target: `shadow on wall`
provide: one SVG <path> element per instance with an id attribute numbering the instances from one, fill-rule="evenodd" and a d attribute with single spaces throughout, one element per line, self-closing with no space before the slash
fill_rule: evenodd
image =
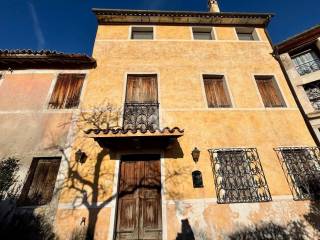
<path id="1" fill-rule="evenodd" d="M 319 240 L 320 226 L 320 179 L 316 176 L 308 176 L 307 174 L 306 179 L 303 179 L 303 185 L 300 186 L 300 191 L 304 194 L 308 194 L 312 200 L 310 202 L 309 209 L 309 213 L 304 215 L 302 219 L 294 221 L 290 221 L 287 225 L 282 225 L 276 224 L 272 222 L 262 222 L 256 225 L 244 228 L 228 236 L 230 240 L 244 239 L 251 240 L 284 239 L 296 240 L 311 239 L 315 237 L 310 235 L 310 234 L 307 230 L 307 225 L 310 225 L 316 233 Z"/>
<path id="2" fill-rule="evenodd" d="M 19 159 L 8 158 L 6 159 L 0 160 L 0 239 L 12 239 L 35 240 L 51 240 L 56 239 L 52 226 L 45 218 L 45 217 L 39 214 L 35 214 L 33 209 L 22 209 L 17 207 L 18 195 L 20 185 L 17 180 L 17 174 L 19 170 Z"/>
<path id="3" fill-rule="evenodd" d="M 273 222 L 260 222 L 257 224 L 245 227 L 226 236 L 225 239 L 236 240 L 293 240 L 316 239 L 320 239 L 320 203 L 318 187 L 313 186 L 320 186 L 320 183 L 314 179 L 312 181 L 308 181 L 308 189 L 312 189 L 317 191 L 311 191 L 310 194 L 312 199 L 309 206 L 309 212 L 303 216 L 304 217 L 298 220 L 290 221 L 286 224 L 277 224 Z M 191 226 L 187 218 L 181 221 L 181 233 L 177 234 L 176 240 L 194 240 L 196 235 L 197 239 L 205 240 L 203 239 L 210 240 L 205 236 L 201 237 L 196 234 L 198 229 Z M 308 232 L 311 230 L 310 225 L 314 231 L 314 233 Z"/>
<path id="4" fill-rule="evenodd" d="M 308 235 L 305 229 L 305 225 L 299 221 L 290 222 L 288 226 L 286 227 L 272 223 L 273 222 L 257 224 L 252 227 L 245 228 L 239 231 L 229 235 L 229 239 L 232 240 L 246 239 L 247 240 L 265 240 L 269 239 L 271 240 L 275 239 L 288 240 L 300 240 L 305 239 Z"/>
<path id="5" fill-rule="evenodd" d="M 101 202 L 101 194 L 107 193 L 107 190 L 101 182 L 101 178 L 107 179 L 112 183 L 114 178 L 114 167 L 108 168 L 105 161 L 107 154 L 113 160 L 118 160 L 114 152 L 110 151 L 105 148 L 100 148 L 100 152 L 97 152 L 98 143 L 83 137 L 83 132 L 87 129 L 104 129 L 118 127 L 117 123 L 121 112 L 118 108 L 106 103 L 104 107 L 95 107 L 93 111 L 81 113 L 79 119 L 74 120 L 76 126 L 75 133 L 75 137 L 80 136 L 75 140 L 77 144 L 71 147 L 74 153 L 78 147 L 85 151 L 92 161 L 81 164 L 81 163 L 71 160 L 64 154 L 64 159 L 67 159 L 66 163 L 68 167 L 67 175 L 59 190 L 66 189 L 76 191 L 73 207 L 76 208 L 80 205 L 84 206 L 88 213 L 88 216 L 83 225 L 75 226 L 70 239 L 94 239 L 98 217 L 103 208 L 112 201 L 127 194 L 132 194 L 137 188 L 132 189 L 129 183 L 121 183 L 131 188 L 127 189 L 123 189 L 122 193 L 112 194 L 105 198 Z M 182 167 L 172 172 L 167 171 L 165 179 L 176 185 L 180 184 L 178 178 L 185 174 L 190 175 L 191 170 Z M 184 156 L 178 141 L 175 141 L 165 157 L 178 158 Z M 178 197 L 179 192 L 166 192 L 167 195 L 174 199 Z M 143 185 L 146 179 L 141 179 L 141 183 L 137 187 L 145 186 Z M 90 167 L 91 171 L 84 171 Z M 93 163 L 93 166 L 87 165 Z M 64 149 L 62 146 L 60 149 Z"/>
<path id="6" fill-rule="evenodd" d="M 181 220 L 181 233 L 178 233 L 177 238 L 176 236 L 176 240 L 195 240 L 194 234 L 192 229 L 189 223 L 188 219 L 183 219 L 185 220 Z"/>

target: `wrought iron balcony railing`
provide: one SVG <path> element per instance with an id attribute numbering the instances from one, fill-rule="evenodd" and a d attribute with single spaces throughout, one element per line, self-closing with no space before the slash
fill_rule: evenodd
<path id="1" fill-rule="evenodd" d="M 143 131 L 150 130 L 155 130 L 159 129 L 159 103 L 125 103 L 123 121 L 123 129 L 126 130 L 139 130 Z"/>
<path id="2" fill-rule="evenodd" d="M 309 73 L 313 72 L 318 71 L 320 70 L 320 60 L 318 59 L 314 59 L 314 60 L 304 63 L 300 65 L 297 65 L 296 68 L 299 74 L 302 76 Z"/>

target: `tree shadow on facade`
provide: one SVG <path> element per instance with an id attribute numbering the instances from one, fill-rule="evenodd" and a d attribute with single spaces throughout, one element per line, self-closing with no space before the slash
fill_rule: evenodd
<path id="1" fill-rule="evenodd" d="M 292 240 L 311 239 L 307 230 L 307 225 L 310 225 L 315 231 L 319 233 L 320 231 L 320 182 L 318 177 L 311 176 L 307 176 L 304 180 L 299 190 L 304 198 L 307 193 L 310 199 L 309 212 L 304 215 L 302 219 L 294 221 L 290 221 L 287 225 L 279 225 L 272 222 L 262 223 L 249 227 L 243 229 L 230 235 L 229 238 L 233 240 L 238 239 L 246 239 L 250 240 L 256 239 L 260 240 L 271 239 L 288 239 Z"/>
<path id="2" fill-rule="evenodd" d="M 19 184 L 17 176 L 19 169 L 19 160 L 14 158 L 8 158 L 0 161 L 0 239 L 13 239 L 36 240 L 51 240 L 56 239 L 51 223 L 49 223 L 43 215 L 34 213 L 34 208 L 27 209 L 19 208 L 17 204 L 19 196 L 20 182 Z"/>
<path id="3" fill-rule="evenodd" d="M 103 149 L 98 153 L 96 160 L 94 168 L 93 176 L 93 180 L 91 181 L 82 176 L 78 171 L 77 165 L 80 163 L 74 163 L 74 166 L 69 163 L 68 172 L 68 179 L 65 180 L 72 184 L 67 184 L 63 187 L 76 190 L 77 192 L 81 194 L 81 204 L 84 205 L 88 212 L 88 219 L 85 220 L 85 226 L 76 228 L 72 236 L 81 236 L 79 237 L 71 237 L 75 239 L 94 239 L 94 235 L 99 214 L 102 209 L 108 204 L 114 200 L 127 194 L 132 194 L 140 187 L 149 188 L 143 184 L 145 179 L 141 179 L 139 184 L 134 188 L 123 189 L 121 193 L 117 193 L 113 194 L 102 202 L 99 202 L 99 193 L 100 195 L 102 190 L 99 183 L 101 176 L 109 175 L 113 178 L 115 173 L 111 172 L 104 172 L 102 173 L 101 169 L 104 157 L 109 154 L 109 150 Z M 176 180 L 177 178 L 186 174 L 191 175 L 191 170 L 188 168 L 179 168 L 174 171 L 166 173 L 165 181 L 175 182 L 173 184 L 180 184 Z M 180 193 L 171 191 L 165 193 L 171 198 L 177 198 Z M 78 207 L 76 202 L 79 202 L 79 199 L 74 199 L 74 208 Z M 83 232 L 85 228 L 86 230 L 85 238 Z M 89 186 L 90 191 L 87 191 L 83 189 L 88 189 Z M 123 185 L 127 185 L 126 184 L 122 182 Z"/>
<path id="4" fill-rule="evenodd" d="M 303 223 L 299 221 L 295 221 L 290 223 L 287 227 L 282 226 L 271 222 L 267 223 L 263 223 L 249 227 L 245 228 L 228 236 L 230 240 L 270 240 L 276 239 L 283 240 L 299 240 L 304 239 L 309 236 L 306 231 Z"/>

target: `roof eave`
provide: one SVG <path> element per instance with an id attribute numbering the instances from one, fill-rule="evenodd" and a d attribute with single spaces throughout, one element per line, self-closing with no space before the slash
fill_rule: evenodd
<path id="1" fill-rule="evenodd" d="M 138 10 L 129 10 L 107 9 L 93 9 L 100 25 L 117 24 L 156 24 L 195 25 L 245 25 L 262 26 L 266 27 L 269 23 L 274 14 L 270 13 L 238 13 L 226 12 L 220 13 L 198 12 L 188 12 L 160 11 Z"/>
<path id="2" fill-rule="evenodd" d="M 7 69 L 16 70 L 39 69 L 63 69 L 78 70 L 91 69 L 97 66 L 95 59 L 87 56 L 60 56 L 62 55 L 54 56 L 32 56 L 6 55 L 0 55 L 0 70 L 9 70 Z"/>
<path id="3" fill-rule="evenodd" d="M 317 40 L 320 36 L 320 24 L 317 25 L 303 32 L 289 38 L 275 45 L 274 47 L 277 51 L 279 54 L 290 51 L 304 45 L 309 44 Z"/>

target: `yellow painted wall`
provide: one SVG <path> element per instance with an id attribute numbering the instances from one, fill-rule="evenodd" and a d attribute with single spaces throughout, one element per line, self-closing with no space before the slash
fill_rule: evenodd
<path id="1" fill-rule="evenodd" d="M 165 199 L 169 200 L 212 199 L 216 198 L 214 182 L 209 155 L 207 150 L 211 148 L 245 147 L 257 148 L 268 184 L 273 197 L 287 195 L 290 199 L 291 194 L 279 161 L 273 148 L 281 146 L 313 146 L 314 144 L 291 94 L 277 61 L 271 56 L 272 50 L 263 29 L 257 29 L 262 41 L 238 41 L 233 27 L 216 27 L 217 41 L 191 41 L 191 28 L 176 26 L 155 26 L 156 40 L 129 41 L 129 26 L 99 26 L 92 56 L 97 60 L 98 67 L 90 72 L 82 105 L 83 110 L 101 106 L 107 102 L 122 107 L 124 102 L 126 78 L 128 73 L 157 73 L 158 77 L 161 127 L 180 127 L 186 131 L 179 141 L 183 154 L 182 158 L 172 159 L 170 151 L 164 152 L 165 180 Z M 61 194 L 60 204 L 68 204 L 83 196 L 80 190 L 85 188 L 90 198 L 91 190 L 90 183 L 93 182 L 98 158 L 102 161 L 99 183 L 99 201 L 106 201 L 113 197 L 113 184 L 118 174 L 114 171 L 117 159 L 111 159 L 107 153 L 103 153 L 99 145 L 79 134 L 73 148 L 73 152 L 80 148 L 88 154 L 88 161 L 83 165 L 75 164 L 72 158 L 70 162 L 71 168 L 78 172 L 82 181 L 69 179 Z M 202 74 L 223 74 L 226 78 L 233 103 L 233 109 L 207 109 L 202 78 Z M 286 102 L 288 108 L 267 109 L 263 106 L 254 79 L 254 75 L 274 75 Z M 203 175 L 204 189 L 193 189 L 191 174 L 195 170 L 201 170 Z M 194 147 L 198 147 L 201 151 L 199 163 L 192 162 L 191 152 Z M 169 236 L 175 236 L 179 229 L 179 223 L 176 228 L 171 227 Z M 169 216 L 174 213 L 171 206 L 167 206 Z M 217 205 L 218 209 L 229 208 L 224 205 Z M 62 217 L 60 212 L 57 216 L 57 223 Z M 70 224 L 78 222 L 70 217 Z M 171 178 L 167 177 L 176 173 L 178 176 Z M 266 214 L 272 213 L 271 209 Z"/>

